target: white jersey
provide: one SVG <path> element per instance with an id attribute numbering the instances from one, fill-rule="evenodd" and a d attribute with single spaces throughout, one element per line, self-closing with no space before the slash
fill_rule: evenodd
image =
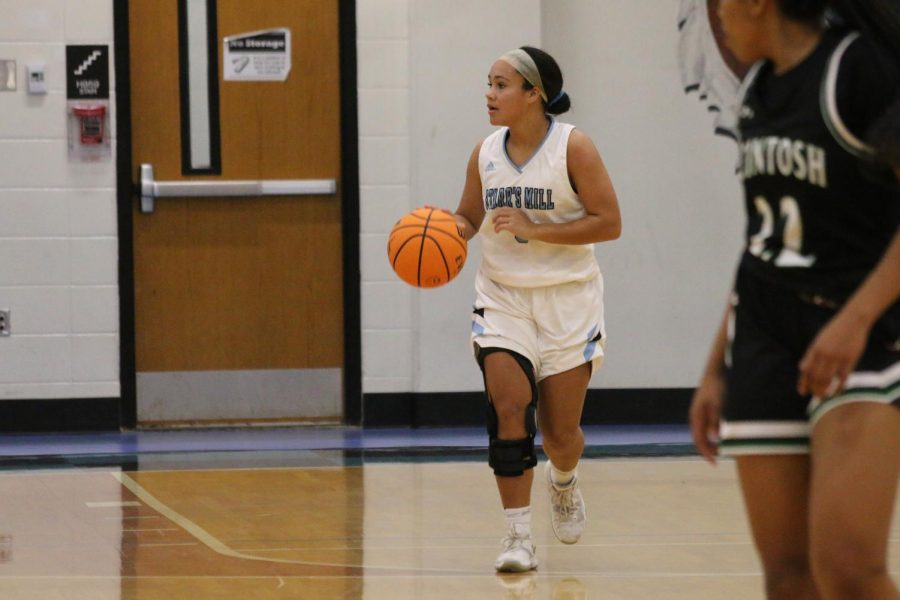
<path id="1" fill-rule="evenodd" d="M 599 272 L 593 244 L 577 245 L 556 244 L 518 238 L 509 232 L 494 233 L 492 211 L 501 207 L 520 208 L 536 223 L 562 223 L 577 220 L 587 214 L 570 182 L 567 165 L 567 143 L 574 126 L 552 120 L 545 138 L 533 155 L 522 165 L 516 166 L 505 151 L 509 128 L 503 127 L 485 139 L 480 150 L 478 163 L 481 179 L 485 217 L 480 228 L 482 256 L 481 272 L 492 280 L 508 286 L 533 288 L 577 281 L 587 281 L 597 276 Z"/>

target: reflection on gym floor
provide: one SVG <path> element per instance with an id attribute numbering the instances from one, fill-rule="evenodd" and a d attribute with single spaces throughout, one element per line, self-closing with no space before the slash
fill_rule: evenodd
<path id="1" fill-rule="evenodd" d="M 496 576 L 492 568 L 504 526 L 492 475 L 482 459 L 483 449 L 467 443 L 469 432 L 456 433 L 423 432 L 404 448 L 371 442 L 347 444 L 356 448 L 332 448 L 333 441 L 304 449 L 236 449 L 210 442 L 218 450 L 163 451 L 90 454 L 17 453 L 10 444 L 23 448 L 24 439 L 1 438 L 0 486 L 0 598 L 306 598 L 397 599 L 430 598 L 612 599 L 623 598 L 761 599 L 761 572 L 746 527 L 732 463 L 728 461 L 713 469 L 692 455 L 684 438 L 664 440 L 660 434 L 642 442 L 612 447 L 589 435 L 590 456 L 581 466 L 581 480 L 588 510 L 588 528 L 580 543 L 567 547 L 552 537 L 547 491 L 536 484 L 533 497 L 534 527 L 540 565 L 536 573 Z M 900 571 L 896 528 L 892 538 L 892 572 Z M 296 438 L 313 435 L 312 430 L 291 431 Z M 446 434 L 442 447 L 427 443 Z M 47 450 L 61 438 L 40 446 Z"/>

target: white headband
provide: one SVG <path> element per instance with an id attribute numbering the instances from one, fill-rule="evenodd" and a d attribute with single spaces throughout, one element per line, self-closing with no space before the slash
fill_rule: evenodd
<path id="1" fill-rule="evenodd" d="M 536 64 L 531 56 L 525 51 L 521 49 L 515 49 L 500 56 L 498 60 L 502 60 L 508 63 L 516 69 L 528 83 L 539 89 L 541 96 L 545 103 L 549 101 L 542 82 L 540 74 Z"/>

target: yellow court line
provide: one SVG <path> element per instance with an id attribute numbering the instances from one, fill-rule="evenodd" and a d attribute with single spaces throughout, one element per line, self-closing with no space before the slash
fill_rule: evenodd
<path id="1" fill-rule="evenodd" d="M 427 568 L 411 566 L 391 566 L 319 562 L 258 556 L 234 550 L 216 538 L 197 524 L 164 504 L 124 472 L 108 472 L 148 506 L 186 531 L 200 542 L 215 552 L 224 556 L 255 561 L 318 567 L 353 568 L 381 571 L 422 572 L 436 577 L 438 573 L 455 574 L 463 574 L 476 577 L 479 573 L 470 569 Z M 566 575 L 602 578 L 617 578 L 642 577 L 651 578 L 674 577 L 682 578 L 699 577 L 704 578 L 726 576 L 759 576 L 759 572 L 732 572 L 728 573 L 700 572 L 683 573 L 673 572 L 617 573 L 577 572 L 556 572 L 542 571 L 543 576 L 562 576 Z M 319 577 L 330 578 L 339 576 L 322 575 L 324 576 L 292 576 L 299 578 Z M 391 576 L 406 577 L 403 573 L 393 575 L 384 573 Z M 891 571 L 891 575 L 898 575 L 900 572 Z M 613 547 L 622 544 L 607 544 Z M 601 547 L 606 544 L 592 544 Z M 249 576 L 253 578 L 266 578 L 264 577 Z M 712 545 L 724 545 L 716 542 Z M 891 542 L 897 541 L 892 537 Z"/>
<path id="2" fill-rule="evenodd" d="M 268 560 L 257 557 L 236 552 L 210 534 L 200 526 L 173 510 L 157 499 L 134 480 L 124 473 L 111 471 L 111 475 L 143 502 L 189 533 L 198 540 L 217 553 L 227 556 L 252 560 Z M 286 562 L 279 559 L 274 559 L 278 562 Z"/>
<path id="3" fill-rule="evenodd" d="M 121 472 L 110 472 L 110 474 L 146 504 L 186 531 L 199 541 L 215 552 L 224 556 L 248 560 L 308 566 L 347 568 L 376 569 L 398 571 L 413 571 L 459 573 L 470 573 L 470 570 L 461 569 L 398 567 L 336 563 L 317 562 L 264 557 L 247 554 L 234 550 L 219 540 L 195 523 L 169 507 L 157 499 L 132 478 Z"/>

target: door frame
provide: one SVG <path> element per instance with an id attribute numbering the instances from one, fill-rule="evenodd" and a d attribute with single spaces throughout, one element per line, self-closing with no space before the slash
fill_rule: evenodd
<path id="1" fill-rule="evenodd" d="M 356 26 L 356 0 L 337 0 L 339 7 L 339 38 L 341 102 L 341 176 L 340 180 L 343 266 L 344 358 L 343 373 L 343 423 L 349 425 L 362 425 L 361 292 L 359 246 L 360 225 L 359 210 L 359 177 Z M 136 205 L 135 175 L 132 171 L 131 109 L 129 30 L 129 0 L 113 0 L 116 96 L 117 154 L 117 216 L 118 226 L 120 330 L 120 370 L 121 402 L 119 416 L 120 429 L 134 429 L 137 423 L 136 351 L 133 215 Z"/>

